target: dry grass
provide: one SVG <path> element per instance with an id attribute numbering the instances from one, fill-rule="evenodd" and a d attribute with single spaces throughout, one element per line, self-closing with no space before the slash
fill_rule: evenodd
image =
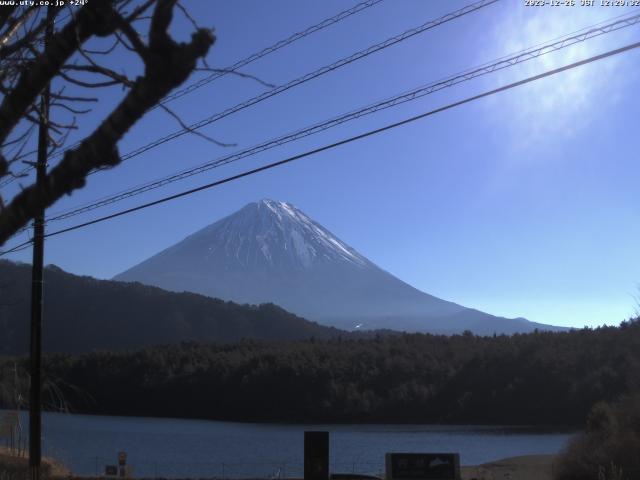
<path id="1" fill-rule="evenodd" d="M 622 399 L 612 404 L 600 403 L 595 406 L 590 414 L 585 433 L 574 438 L 559 457 L 555 471 L 555 480 L 634 480 L 640 477 L 640 407 L 640 395 L 636 394 Z"/>
<path id="2" fill-rule="evenodd" d="M 23 480 L 27 478 L 28 468 L 28 458 L 24 457 L 18 457 L 14 455 L 5 447 L 0 447 L 0 480 Z M 67 477 L 70 475 L 70 471 L 57 461 L 51 458 L 45 457 L 42 461 L 42 474 L 43 478 L 56 478 Z"/>
<path id="3" fill-rule="evenodd" d="M 551 480 L 553 464 L 555 457 L 551 455 L 530 455 L 509 458 L 477 466 L 469 467 L 462 467 L 462 480 L 501 480 L 505 479 L 514 480 Z"/>

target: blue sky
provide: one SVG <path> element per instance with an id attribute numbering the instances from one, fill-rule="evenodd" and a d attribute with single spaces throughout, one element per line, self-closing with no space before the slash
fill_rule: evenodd
<path id="1" fill-rule="evenodd" d="M 381 267 L 427 293 L 494 314 L 568 326 L 615 324 L 635 314 L 640 271 L 637 240 L 640 236 L 640 165 L 637 161 L 640 51 L 631 52 L 463 106 L 395 130 L 161 206 L 50 239 L 46 246 L 46 260 L 74 273 L 109 278 L 252 201 L 267 197 L 291 202 Z M 221 148 L 190 134 L 135 158 L 113 170 L 93 175 L 84 189 L 50 207 L 51 214 L 218 157 L 271 138 L 631 11 L 616 7 L 525 7 L 523 1 L 505 0 L 417 36 L 206 127 L 202 132 L 238 147 Z M 167 187 L 48 227 L 57 229 L 214 180 L 392 122 L 534 74 L 639 40 L 638 25 L 449 89 Z M 277 85 L 470 3 L 457 1 L 385 0 L 378 5 L 251 64 L 245 71 Z M 355 4 L 344 1 L 191 1 L 184 2 L 201 25 L 214 27 L 218 39 L 207 60 L 212 66 L 223 67 Z M 229 75 L 169 105 L 187 122 L 194 122 L 264 91 L 264 85 Z M 122 154 L 180 127 L 167 114 L 157 110 L 149 114 L 120 144 Z M 95 116 L 83 118 L 78 137 L 89 130 L 123 93 L 117 87 L 103 93 Z M 174 26 L 175 35 L 185 39 L 193 28 L 178 14 Z M 140 66 L 124 54 L 112 60 L 117 67 L 131 72 Z M 11 256 L 14 260 L 30 261 L 29 250 Z"/>

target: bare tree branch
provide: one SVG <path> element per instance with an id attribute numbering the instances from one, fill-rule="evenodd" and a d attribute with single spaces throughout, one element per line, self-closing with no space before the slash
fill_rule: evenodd
<path id="1" fill-rule="evenodd" d="M 107 35 L 116 28 L 114 20 L 116 13 L 113 9 L 111 0 L 92 0 L 83 7 L 75 18 L 70 21 L 60 32 L 54 35 L 46 51 L 37 58 L 31 68 L 22 73 L 14 89 L 4 97 L 0 107 L 0 143 L 4 142 L 7 136 L 17 123 L 42 90 L 60 70 L 62 66 L 84 41 L 93 35 L 102 36 Z"/>
<path id="2" fill-rule="evenodd" d="M 234 143 L 224 143 L 214 139 L 211 137 L 197 130 L 195 130 L 190 127 L 174 112 L 168 107 L 160 102 L 159 107 L 162 109 L 176 120 L 181 127 L 187 131 L 216 145 L 222 147 L 233 147 L 238 145 Z"/>
<path id="3" fill-rule="evenodd" d="M 69 70 L 96 73 L 110 78 L 117 83 L 122 84 L 126 86 L 131 86 L 133 83 L 129 78 L 124 75 L 118 73 L 108 68 L 96 64 L 92 65 L 65 65 L 62 70 Z"/>
<path id="4" fill-rule="evenodd" d="M 23 12 L 23 14 L 9 22 L 6 32 L 0 37 L 0 46 L 4 47 L 9 41 L 26 22 L 31 15 L 36 12 L 36 8 L 30 8 Z M 12 7 L 15 9 L 15 6 Z"/>
<path id="5" fill-rule="evenodd" d="M 82 110 L 74 108 L 64 103 L 55 102 L 55 101 L 50 104 L 50 108 L 61 108 L 73 114 L 78 115 L 85 114 L 91 112 L 91 109 L 82 109 Z"/>
<path id="6" fill-rule="evenodd" d="M 103 50 L 83 49 L 86 53 L 90 54 L 99 55 L 107 55 L 113 52 L 119 43 L 117 38 L 116 38 L 110 47 L 107 48 Z"/>
<path id="7" fill-rule="evenodd" d="M 129 15 L 125 19 L 128 23 L 132 22 L 137 19 L 139 19 L 141 15 L 145 12 L 154 4 L 156 0 L 147 0 L 137 8 Z"/>
<path id="8" fill-rule="evenodd" d="M 5 58 L 19 50 L 33 43 L 36 37 L 42 32 L 43 32 L 47 23 L 47 18 L 43 18 L 37 27 L 31 29 L 22 37 L 14 43 L 7 45 L 6 44 L 13 33 L 13 31 L 9 32 L 0 41 L 1 46 L 0 50 L 0 59 Z M 30 10 L 30 12 L 34 12 L 34 10 Z"/>
<path id="9" fill-rule="evenodd" d="M 61 93 L 57 94 L 52 93 L 51 96 L 52 99 L 61 100 L 71 101 L 76 102 L 98 102 L 98 98 L 94 97 L 74 97 L 62 95 Z"/>
<path id="10" fill-rule="evenodd" d="M 80 145 L 66 151 L 61 162 L 49 172 L 43 186 L 31 185 L 15 196 L 0 214 L 0 244 L 2 244 L 28 222 L 42 206 L 49 206 L 65 195 L 85 185 L 87 175 L 91 170 L 118 165 L 121 160 L 116 144 L 124 135 L 145 113 L 162 100 L 171 90 L 184 82 L 196 67 L 198 60 L 206 55 L 216 38 L 209 29 L 200 29 L 194 32 L 189 43 L 177 43 L 167 34 L 176 0 L 157 0 L 150 25 L 148 45 L 143 45 L 145 54 L 141 56 L 145 66 L 144 74 L 136 79 L 122 101 Z M 124 19 L 114 10 L 106 8 L 103 1 L 95 0 L 87 6 L 98 5 L 103 8 L 86 15 L 84 6 L 74 23 L 82 35 L 66 37 L 69 33 L 67 26 L 57 36 L 56 48 L 47 49 L 45 55 L 54 64 L 55 72 L 42 65 L 38 65 L 40 74 L 33 76 L 34 83 L 53 76 L 66 62 L 69 57 L 92 32 L 96 35 L 107 33 L 111 27 L 104 27 L 104 23 L 114 25 L 122 31 Z M 0 108 L 0 141 L 6 137 L 5 130 L 10 131 L 15 107 L 6 109 L 4 100 Z M 100 15 L 106 16 L 102 29 L 97 29 L 94 24 L 100 21 Z M 60 45 L 61 36 L 67 41 L 68 45 Z"/>
<path id="11" fill-rule="evenodd" d="M 265 81 L 254 75 L 241 72 L 237 70 L 231 69 L 223 69 L 208 67 L 200 67 L 196 68 L 196 71 L 204 71 L 208 72 L 229 74 L 239 76 L 239 77 L 253 80 L 268 88 L 275 88 L 276 85 Z"/>
<path id="12" fill-rule="evenodd" d="M 4 27 L 9 21 L 15 10 L 17 6 L 17 4 L 13 4 L 15 5 L 8 5 L 3 7 L 5 8 L 0 9 L 0 29 Z"/>
<path id="13" fill-rule="evenodd" d="M 121 82 L 117 80 L 113 80 L 101 82 L 86 82 L 70 76 L 62 70 L 58 74 L 68 82 L 77 86 L 88 88 L 99 88 L 117 85 L 121 83 Z"/>

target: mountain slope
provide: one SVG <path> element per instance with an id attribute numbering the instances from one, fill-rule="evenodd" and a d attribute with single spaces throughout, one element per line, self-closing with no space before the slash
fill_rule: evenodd
<path id="1" fill-rule="evenodd" d="M 45 268 L 44 320 L 43 325 L 44 351 L 74 353 L 95 350 L 123 350 L 163 344 L 173 344 L 186 341 L 211 342 L 231 342 L 243 339 L 272 340 L 320 338 L 338 337 L 343 332 L 302 319 L 274 305 L 249 306 L 236 304 L 191 293 L 175 293 L 140 284 L 100 280 L 69 274 L 54 266 Z M 0 354 L 23 354 L 29 350 L 29 298 L 31 275 L 31 266 L 0 260 Z"/>
<path id="2" fill-rule="evenodd" d="M 180 242 L 115 277 L 122 281 L 137 281 L 175 291 L 189 291 L 243 303 L 273 302 L 294 313 L 321 323 L 342 328 L 385 328 L 398 330 L 451 333 L 469 329 L 479 334 L 524 332 L 539 328 L 555 328 L 520 319 L 510 320 L 479 312 L 432 296 L 416 289 L 383 270 L 289 203 L 267 200 L 249 204 L 237 212 L 199 231 Z"/>

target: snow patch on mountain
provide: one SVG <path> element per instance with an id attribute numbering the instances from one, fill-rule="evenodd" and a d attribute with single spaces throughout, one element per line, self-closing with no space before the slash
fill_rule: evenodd
<path id="1" fill-rule="evenodd" d="M 264 199 L 257 203 L 258 209 L 265 207 L 277 220 L 276 225 L 279 230 L 287 233 L 285 240 L 284 248 L 288 249 L 290 243 L 303 266 L 308 267 L 319 257 L 331 259 L 336 257 L 360 266 L 366 266 L 367 260 L 324 228 L 315 222 L 291 204 L 286 202 Z"/>

